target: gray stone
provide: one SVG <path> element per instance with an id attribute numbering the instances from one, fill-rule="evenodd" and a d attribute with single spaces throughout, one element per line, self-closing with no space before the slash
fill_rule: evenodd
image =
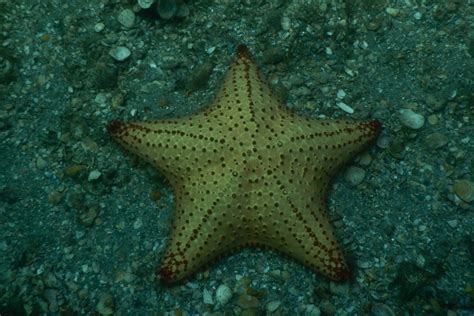
<path id="1" fill-rule="evenodd" d="M 423 115 L 417 113 L 410 109 L 402 109 L 399 111 L 400 115 L 400 119 L 402 124 L 407 127 L 411 129 L 419 129 L 424 126 L 425 120 L 425 119 Z"/>
<path id="2" fill-rule="evenodd" d="M 345 180 L 350 184 L 354 186 L 356 186 L 361 183 L 364 179 L 366 174 L 365 170 L 361 168 L 353 166 L 352 166 L 347 169 L 345 176 Z"/>
<path id="3" fill-rule="evenodd" d="M 119 14 L 117 18 L 120 24 L 127 28 L 132 28 L 135 22 L 135 14 L 132 10 L 128 9 L 123 9 Z"/>

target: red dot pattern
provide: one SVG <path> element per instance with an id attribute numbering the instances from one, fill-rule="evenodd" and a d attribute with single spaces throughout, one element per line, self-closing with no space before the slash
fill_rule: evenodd
<path id="1" fill-rule="evenodd" d="M 371 143 L 379 133 L 380 125 L 377 121 L 359 122 L 347 120 L 316 120 L 297 115 L 282 105 L 262 78 L 246 47 L 241 45 L 237 47 L 235 60 L 230 68 L 216 97 L 203 111 L 187 117 L 146 122 L 123 123 L 116 121 L 109 123 L 108 132 L 127 149 L 159 168 L 174 188 L 176 209 L 171 236 L 158 273 L 163 282 L 175 282 L 187 277 L 219 256 L 249 246 L 270 248 L 286 254 L 318 272 L 334 280 L 348 279 L 349 269 L 334 236 L 329 220 L 325 213 L 327 192 L 332 178 L 339 168 Z"/>

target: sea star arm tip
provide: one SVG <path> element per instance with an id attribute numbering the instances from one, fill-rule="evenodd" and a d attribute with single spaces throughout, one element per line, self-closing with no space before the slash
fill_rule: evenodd
<path id="1" fill-rule="evenodd" d="M 251 54 L 247 46 L 243 44 L 239 44 L 236 49 L 236 55 L 238 59 L 242 58 L 251 59 Z"/>
<path id="2" fill-rule="evenodd" d="M 156 274 L 159 280 L 162 282 L 167 284 L 172 283 L 176 281 L 176 278 L 171 270 L 169 266 L 165 265 L 162 266 L 157 268 L 156 270 Z"/>
<path id="3" fill-rule="evenodd" d="M 368 122 L 369 128 L 373 131 L 374 135 L 378 135 L 380 132 L 382 128 L 382 125 L 380 121 L 378 120 L 372 120 Z"/>
<path id="4" fill-rule="evenodd" d="M 107 125 L 107 131 L 113 136 L 121 133 L 124 129 L 124 123 L 121 122 L 116 120 L 112 120 L 114 121 L 110 121 Z"/>

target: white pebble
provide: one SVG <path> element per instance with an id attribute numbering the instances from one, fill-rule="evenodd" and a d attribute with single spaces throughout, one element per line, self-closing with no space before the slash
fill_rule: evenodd
<path id="1" fill-rule="evenodd" d="M 220 305 L 224 305 L 228 303 L 230 300 L 233 294 L 231 289 L 226 285 L 225 284 L 221 284 L 217 289 L 215 294 L 216 300 Z"/>
<path id="2" fill-rule="evenodd" d="M 105 24 L 101 22 L 100 22 L 94 25 L 94 31 L 98 33 L 102 31 L 105 27 Z"/>
<path id="3" fill-rule="evenodd" d="M 89 271 L 89 266 L 87 264 L 83 264 L 82 266 L 81 264 L 81 269 L 83 273 L 88 273 Z"/>
<path id="4" fill-rule="evenodd" d="M 154 2 L 154 0 L 138 0 L 138 5 L 143 9 L 147 9 L 151 7 L 151 6 Z"/>
<path id="5" fill-rule="evenodd" d="M 109 51 L 109 55 L 113 57 L 115 60 L 119 61 L 123 61 L 129 57 L 131 53 L 131 51 L 126 47 L 122 46 L 118 46 L 118 47 L 113 48 Z"/>
<path id="6" fill-rule="evenodd" d="M 215 46 L 211 46 L 213 47 L 210 47 L 207 49 L 206 50 L 207 53 L 210 54 L 211 54 L 215 51 L 216 47 Z"/>
<path id="7" fill-rule="evenodd" d="M 203 295 L 203 300 L 205 304 L 213 305 L 214 304 L 211 292 L 209 290 L 205 289 L 204 288 Z"/>
<path id="8" fill-rule="evenodd" d="M 350 114 L 354 113 L 354 109 L 350 107 L 350 106 L 343 102 L 337 102 L 336 104 L 339 108 L 345 112 Z"/>
<path id="9" fill-rule="evenodd" d="M 291 21 L 289 17 L 285 16 L 281 18 L 281 26 L 284 31 L 288 31 L 291 27 Z"/>
<path id="10" fill-rule="evenodd" d="M 134 223 L 133 226 L 134 229 L 139 229 L 143 226 L 143 222 L 141 218 L 137 218 Z"/>
<path id="11" fill-rule="evenodd" d="M 384 11 L 390 15 L 395 17 L 399 15 L 400 11 L 400 10 L 396 8 L 389 7 Z"/>
<path id="12" fill-rule="evenodd" d="M 399 111 L 400 115 L 400 119 L 402 124 L 407 127 L 413 129 L 419 129 L 424 126 L 425 120 L 425 119 L 423 115 L 417 113 L 410 109 L 402 109 Z"/>
<path id="13" fill-rule="evenodd" d="M 135 22 L 135 14 L 132 10 L 128 9 L 123 9 L 119 14 L 117 18 L 120 24 L 122 24 L 124 27 L 129 28 L 133 27 L 133 26 Z"/>
<path id="14" fill-rule="evenodd" d="M 456 228 L 458 225 L 458 220 L 448 220 L 448 225 L 452 228 Z"/>
<path id="15" fill-rule="evenodd" d="M 88 176 L 88 181 L 92 181 L 96 180 L 101 176 L 101 172 L 96 170 L 94 170 L 90 172 Z"/>
<path id="16" fill-rule="evenodd" d="M 346 96 L 346 92 L 344 90 L 340 89 L 339 89 L 336 94 L 336 95 L 338 99 L 342 99 Z"/>
<path id="17" fill-rule="evenodd" d="M 193 282 L 188 282 L 184 285 L 187 285 L 185 286 L 191 289 L 196 289 L 200 286 L 197 283 Z"/>
<path id="18" fill-rule="evenodd" d="M 352 69 L 345 67 L 344 71 L 345 71 L 346 74 L 352 77 L 356 76 L 355 75 L 355 73 Z"/>

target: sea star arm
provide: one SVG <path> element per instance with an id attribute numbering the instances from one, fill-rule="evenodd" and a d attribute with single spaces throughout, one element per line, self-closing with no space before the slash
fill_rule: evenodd
<path id="1" fill-rule="evenodd" d="M 365 121 L 343 120 L 311 120 L 304 117 L 296 116 L 286 120 L 291 120 L 290 124 L 286 124 L 285 128 L 280 127 L 275 128 L 279 134 L 278 140 L 285 143 L 286 150 L 283 154 L 291 170 L 299 171 L 301 176 L 307 172 L 309 163 L 313 164 L 313 169 L 319 176 L 328 178 L 333 176 L 339 169 L 372 144 L 376 139 L 380 132 L 381 125 L 377 120 Z"/>
<path id="2" fill-rule="evenodd" d="M 216 156 L 209 154 L 221 151 L 225 142 L 225 137 L 219 137 L 222 133 L 216 128 L 215 136 L 203 133 L 211 128 L 211 122 L 197 115 L 192 121 L 187 117 L 170 120 L 161 120 L 145 122 L 127 122 L 113 121 L 108 124 L 107 129 L 110 135 L 115 139 L 126 149 L 134 153 L 161 170 L 171 183 L 180 179 L 184 179 L 192 172 L 193 166 L 204 163 L 209 164 L 218 164 Z M 204 158 L 209 153 L 207 160 Z"/>
<path id="3" fill-rule="evenodd" d="M 175 186 L 176 210 L 172 233 L 170 238 L 160 266 L 158 270 L 158 274 L 161 280 L 166 283 L 172 283 L 187 277 L 210 262 L 215 258 L 234 249 L 245 239 L 240 221 L 240 214 L 234 210 L 233 197 L 238 183 L 231 174 L 217 172 L 216 174 L 208 169 L 193 174 L 186 181 Z"/>

